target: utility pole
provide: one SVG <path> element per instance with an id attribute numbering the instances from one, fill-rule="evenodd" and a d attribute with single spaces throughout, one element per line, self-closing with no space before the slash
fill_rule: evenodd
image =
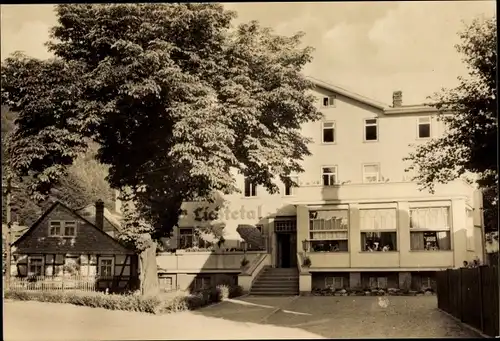
<path id="1" fill-rule="evenodd" d="M 7 224 L 6 243 L 5 248 L 6 246 L 6 254 L 5 275 L 5 287 L 7 290 L 10 286 L 11 272 L 11 228 L 12 224 L 11 213 L 11 197 L 12 189 L 11 178 L 12 177 L 8 176 L 7 181 L 5 192 L 6 198 L 6 218 Z"/>

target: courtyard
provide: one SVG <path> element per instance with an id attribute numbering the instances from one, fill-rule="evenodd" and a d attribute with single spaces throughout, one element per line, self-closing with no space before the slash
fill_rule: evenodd
<path id="1" fill-rule="evenodd" d="M 181 339 L 244 339 L 351 338 L 436 337 L 480 337 L 437 309 L 435 296 L 407 297 L 397 296 L 375 297 L 277 297 L 247 296 L 242 298 L 230 300 L 195 311 L 156 316 L 142 313 L 109 310 L 51 303 L 8 301 L 4 301 L 4 339 L 9 341 L 20 340 L 114 340 Z"/>
<path id="2" fill-rule="evenodd" d="M 227 301 L 217 305 L 204 308 L 194 313 L 209 317 L 217 317 L 233 321 L 243 321 L 267 325 L 295 328 L 327 338 L 424 338 L 444 337 L 475 338 L 481 337 L 437 309 L 437 296 L 391 296 L 375 297 L 371 296 L 325 297 L 316 296 L 308 297 L 299 296 L 293 297 L 276 297 L 248 296 L 243 298 Z"/>

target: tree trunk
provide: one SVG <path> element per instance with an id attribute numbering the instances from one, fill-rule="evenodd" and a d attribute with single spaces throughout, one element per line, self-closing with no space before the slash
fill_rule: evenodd
<path id="1" fill-rule="evenodd" d="M 145 296 L 150 296 L 159 294 L 159 287 L 157 270 L 156 255 L 156 243 L 151 240 L 150 246 L 140 253 L 139 257 L 140 265 L 140 284 L 141 294 Z"/>

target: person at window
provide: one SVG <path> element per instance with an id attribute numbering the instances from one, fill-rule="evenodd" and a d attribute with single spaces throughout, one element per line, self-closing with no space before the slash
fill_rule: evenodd
<path id="1" fill-rule="evenodd" d="M 366 243 L 365 246 L 365 250 L 371 252 L 373 252 L 374 251 L 369 243 Z"/>
<path id="2" fill-rule="evenodd" d="M 379 244 L 381 244 L 377 241 L 373 243 L 373 250 L 376 251 L 380 251 Z"/>
<path id="3" fill-rule="evenodd" d="M 469 265 L 467 261 L 463 261 L 463 266 L 464 268 L 468 268 Z"/>
<path id="4" fill-rule="evenodd" d="M 382 249 L 383 253 L 384 252 L 390 251 L 390 246 L 389 245 L 385 245 Z"/>
<path id="5" fill-rule="evenodd" d="M 332 250 L 334 252 L 338 252 L 339 250 L 338 244 L 334 244 Z"/>

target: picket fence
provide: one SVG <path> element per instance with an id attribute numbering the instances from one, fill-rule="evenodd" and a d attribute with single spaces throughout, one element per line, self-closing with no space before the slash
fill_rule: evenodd
<path id="1" fill-rule="evenodd" d="M 63 276 L 41 276 L 19 277 L 11 277 L 9 288 L 13 290 L 44 291 L 64 291 L 75 290 L 87 292 L 104 291 L 106 287 L 110 287 L 110 291 L 116 291 L 115 287 L 112 283 L 116 280 L 116 277 L 110 276 L 93 276 L 71 275 Z M 179 286 L 165 286 L 160 283 L 160 289 L 162 293 L 179 291 Z M 99 284 L 99 282 L 106 282 L 104 286 Z M 5 276 L 4 278 L 4 288 L 5 286 Z"/>
<path id="2" fill-rule="evenodd" d="M 89 292 L 96 291 L 98 287 L 97 285 L 99 280 L 112 280 L 112 277 L 109 278 L 100 276 L 90 276 L 73 275 L 69 276 L 60 276 L 56 277 L 48 276 L 13 277 L 11 277 L 9 288 L 15 290 L 44 291 L 71 290 L 76 290 Z"/>

